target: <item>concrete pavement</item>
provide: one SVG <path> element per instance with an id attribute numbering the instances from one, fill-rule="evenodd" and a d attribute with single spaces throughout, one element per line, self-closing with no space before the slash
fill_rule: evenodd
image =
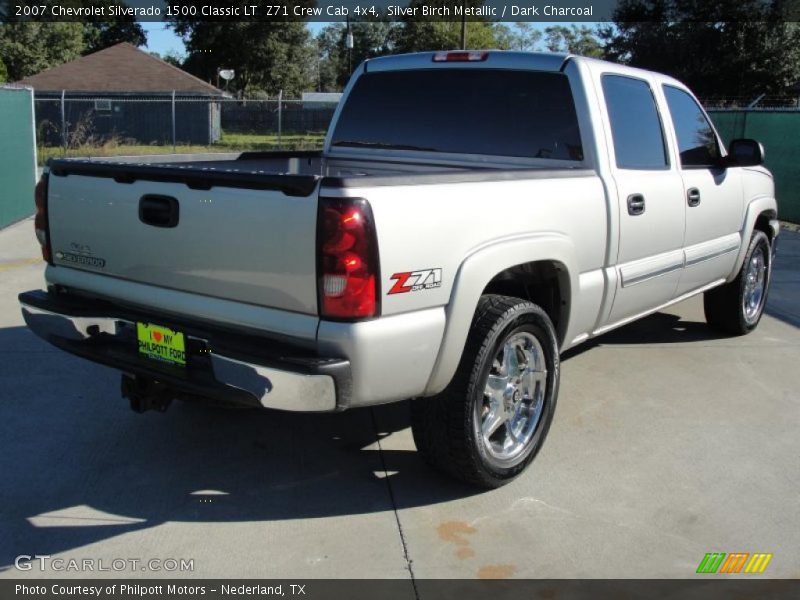
<path id="1" fill-rule="evenodd" d="M 15 298 L 18 292 L 44 286 L 30 219 L 0 232 L 0 577 L 84 576 L 88 573 L 14 569 L 14 558 L 23 553 L 78 559 L 194 559 L 193 572 L 130 571 L 94 573 L 99 576 L 268 577 L 295 578 L 319 577 L 447 578 L 498 577 L 692 577 L 705 552 L 773 552 L 765 577 L 800 577 L 800 376 L 800 234 L 783 233 L 767 312 L 756 332 L 743 338 L 722 338 L 705 327 L 698 297 L 609 334 L 565 356 L 559 404 L 547 443 L 528 472 L 504 489 L 480 493 L 431 473 L 415 455 L 405 404 L 326 416 L 216 409 L 175 403 L 166 414 L 135 415 L 119 396 L 119 373 L 59 352 L 24 329 Z"/>

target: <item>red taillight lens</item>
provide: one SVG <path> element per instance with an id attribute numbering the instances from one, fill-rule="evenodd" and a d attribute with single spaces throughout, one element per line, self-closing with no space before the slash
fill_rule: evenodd
<path id="1" fill-rule="evenodd" d="M 40 244 L 43 258 L 46 262 L 51 262 L 51 254 L 49 234 L 49 224 L 47 200 L 48 184 L 48 174 L 44 173 L 35 188 L 35 201 L 36 211 L 34 223 L 36 236 Z"/>
<path id="2" fill-rule="evenodd" d="M 376 235 L 370 207 L 365 199 L 341 199 L 321 198 L 318 222 L 318 290 L 320 315 L 324 318 L 341 319 L 357 319 L 378 316 L 378 259 Z"/>

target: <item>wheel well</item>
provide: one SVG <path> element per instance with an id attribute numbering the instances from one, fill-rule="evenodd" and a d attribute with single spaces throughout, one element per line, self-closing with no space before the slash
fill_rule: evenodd
<path id="1" fill-rule="evenodd" d="M 777 216 L 774 211 L 764 211 L 757 217 L 754 229 L 762 231 L 766 234 L 772 244 L 774 233 L 770 225 L 770 220 L 775 219 Z"/>
<path id="2" fill-rule="evenodd" d="M 570 289 L 568 272 L 562 264 L 555 261 L 537 261 L 517 265 L 506 269 L 495 275 L 483 290 L 483 294 L 497 294 L 519 298 L 533 302 L 538 305 L 547 313 L 555 328 L 560 344 L 563 341 L 569 316 L 569 296 Z"/>

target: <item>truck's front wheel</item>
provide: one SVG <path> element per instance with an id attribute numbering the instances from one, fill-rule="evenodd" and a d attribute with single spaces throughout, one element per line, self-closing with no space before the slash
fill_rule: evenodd
<path id="1" fill-rule="evenodd" d="M 756 230 L 753 234 L 739 274 L 732 282 L 710 290 L 704 293 L 704 311 L 708 324 L 717 330 L 734 335 L 744 335 L 755 329 L 763 313 L 770 281 L 772 252 L 769 238 L 762 231 Z"/>
<path id="2" fill-rule="evenodd" d="M 517 298 L 486 294 L 480 300 L 457 372 L 448 387 L 436 397 L 413 400 L 412 406 L 412 429 L 417 449 L 430 465 L 465 482 L 491 488 L 505 484 L 522 472 L 541 448 L 551 423 L 557 398 L 560 369 L 557 339 L 550 319 L 538 305 Z"/>

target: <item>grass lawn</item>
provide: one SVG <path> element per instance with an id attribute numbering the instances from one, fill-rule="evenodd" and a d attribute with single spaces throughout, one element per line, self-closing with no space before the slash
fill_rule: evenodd
<path id="1" fill-rule="evenodd" d="M 322 148 L 325 132 L 313 132 L 304 134 L 287 134 L 282 136 L 280 145 L 276 134 L 257 134 L 223 133 L 219 142 L 212 145 L 177 145 L 174 149 L 175 153 L 231 152 L 253 150 L 309 150 Z M 39 163 L 44 164 L 49 158 L 74 157 L 101 157 L 158 154 L 173 154 L 173 145 L 124 144 L 117 141 L 111 141 L 101 145 L 93 145 L 87 144 L 69 148 L 65 151 L 61 146 L 39 146 L 37 150 Z"/>

